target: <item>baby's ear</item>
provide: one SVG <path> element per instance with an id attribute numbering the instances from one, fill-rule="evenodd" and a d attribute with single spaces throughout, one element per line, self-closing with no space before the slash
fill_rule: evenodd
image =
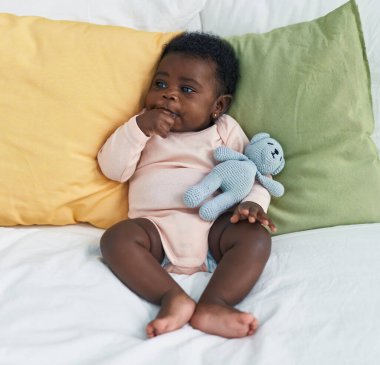
<path id="1" fill-rule="evenodd" d="M 216 101 L 216 113 L 219 115 L 221 115 L 225 113 L 228 109 L 231 104 L 232 100 L 232 95 L 226 94 L 219 96 Z"/>

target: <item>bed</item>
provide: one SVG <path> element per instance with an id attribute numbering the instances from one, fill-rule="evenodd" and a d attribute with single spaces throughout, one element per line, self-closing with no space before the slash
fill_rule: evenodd
<path id="1" fill-rule="evenodd" d="M 380 3 L 369 0 L 346 1 L 342 0 L 240 0 L 152 1 L 114 0 L 46 1 L 1 0 L 0 5 L 0 69 L 1 152 L 0 217 L 0 365 L 43 364 L 65 365 L 174 364 L 345 364 L 376 365 L 380 358 L 380 212 L 380 36 Z M 139 68 L 149 54 L 153 60 L 145 68 L 151 70 L 162 44 L 183 29 L 211 31 L 229 39 L 243 60 L 249 52 L 245 45 L 253 41 L 257 72 L 248 66 L 241 93 L 230 112 L 245 121 L 253 109 L 264 112 L 255 114 L 255 122 L 242 122 L 247 134 L 255 132 L 255 128 L 269 129 L 284 143 L 287 166 L 279 178 L 286 188 L 285 197 L 274 201 L 270 211 L 280 233 L 274 236 L 271 256 L 256 286 L 237 307 L 255 314 L 261 324 L 256 334 L 242 339 L 227 339 L 202 333 L 187 325 L 179 330 L 147 340 L 144 327 L 158 312 L 158 307 L 141 299 L 119 282 L 100 258 L 99 240 L 105 228 L 125 215 L 127 187 L 108 181 L 97 171 L 95 153 L 104 139 L 124 117 L 139 108 L 140 99 L 130 101 L 129 109 L 123 109 L 125 94 L 114 102 L 114 94 L 120 90 L 128 95 L 130 85 L 124 89 L 119 77 L 133 77 L 137 74 L 110 74 L 102 69 L 101 63 L 115 62 L 115 43 L 124 63 L 132 46 Z M 190 296 L 197 301 L 212 274 L 197 273 L 192 275 L 172 275 Z M 72 43 L 86 34 L 81 45 L 85 52 L 72 54 L 69 61 L 54 48 L 54 56 L 48 52 L 60 38 Z M 290 90 L 281 83 L 290 79 L 292 85 L 298 82 L 299 67 L 293 75 L 281 68 L 299 62 L 301 56 L 308 82 Z M 75 87 L 67 87 L 61 73 L 38 57 L 42 54 L 60 65 L 67 75 L 74 69 Z M 67 114 L 60 120 L 60 113 L 80 114 L 84 127 L 76 120 L 71 123 Z M 321 100 L 316 85 L 320 83 L 320 73 L 326 76 Z M 86 61 L 86 72 L 75 70 L 77 59 Z M 84 93 L 88 76 L 90 85 L 105 93 L 96 95 L 89 89 Z M 11 57 L 20 45 L 31 54 Z M 141 30 L 136 46 L 136 34 L 124 31 L 123 26 Z M 148 81 L 137 78 L 132 91 L 143 94 L 137 86 Z M 41 112 L 32 106 L 41 101 L 49 105 Z M 252 86 L 252 76 L 259 87 L 243 99 Z M 339 33 L 338 23 L 343 24 L 348 40 Z M 112 63 L 112 72 L 119 72 L 122 63 Z M 79 160 L 67 171 L 67 159 Z M 78 180 L 67 180 L 66 176 L 75 173 Z M 129 39 L 124 49 L 120 45 L 121 39 Z M 48 130 L 58 123 L 64 123 L 59 129 Z M 46 86 L 57 75 L 58 83 Z M 311 113 L 310 122 L 304 121 L 306 113 Z M 21 84 L 20 68 L 27 86 Z M 340 42 L 349 42 L 344 52 Z M 81 128 L 94 129 L 83 135 Z M 94 72 L 99 74 L 99 84 L 94 79 Z M 140 59 L 139 47 L 146 47 Z M 324 69 L 327 57 L 329 73 Z M 333 54 L 324 52 L 335 47 Z M 17 37 L 11 32 L 17 26 Z M 289 50 L 289 37 L 294 40 Z M 10 96 L 17 93 L 17 101 Z"/>

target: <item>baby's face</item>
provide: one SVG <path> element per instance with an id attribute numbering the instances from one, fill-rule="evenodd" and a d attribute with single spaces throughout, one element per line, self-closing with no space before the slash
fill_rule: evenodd
<path id="1" fill-rule="evenodd" d="M 146 97 L 145 106 L 147 110 L 154 109 L 165 109 L 171 113 L 175 121 L 171 131 L 176 132 L 200 131 L 206 128 L 210 125 L 214 113 L 218 111 L 218 104 L 217 85 L 215 65 L 213 62 L 194 57 L 190 57 L 180 53 L 170 53 L 163 58 L 159 64 L 150 89 Z"/>

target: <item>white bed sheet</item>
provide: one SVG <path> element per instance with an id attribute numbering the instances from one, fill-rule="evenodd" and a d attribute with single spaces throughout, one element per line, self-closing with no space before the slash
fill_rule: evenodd
<path id="1" fill-rule="evenodd" d="M 274 237 L 272 255 L 257 285 L 238 308 L 253 312 L 259 319 L 261 324 L 257 333 L 249 338 L 227 340 L 223 338 L 204 334 L 186 325 L 183 329 L 152 339 L 145 339 L 144 325 L 157 315 L 158 307 L 141 299 L 120 283 L 100 259 L 99 239 L 103 231 L 86 225 L 49 227 L 0 228 L 0 365 L 51 365 L 174 364 L 277 364 L 288 365 L 303 364 L 345 364 L 376 365 L 380 358 L 380 223 L 329 228 Z M 207 272 L 190 276 L 174 275 L 176 279 L 194 299 L 198 299 L 210 276 Z"/>

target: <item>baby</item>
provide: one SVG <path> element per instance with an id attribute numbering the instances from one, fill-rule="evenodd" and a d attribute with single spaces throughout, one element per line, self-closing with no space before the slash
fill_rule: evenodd
<path id="1" fill-rule="evenodd" d="M 242 312 L 234 308 L 250 291 L 260 276 L 269 257 L 271 248 L 271 236 L 262 224 L 274 232 L 275 226 L 265 212 L 269 205 L 270 195 L 260 184 L 255 184 L 250 194 L 232 212 L 226 212 L 213 222 L 207 222 L 200 219 L 198 209 L 188 208 L 183 204 L 183 194 L 188 188 L 201 180 L 214 166 L 213 150 L 222 144 L 241 152 L 249 140 L 236 121 L 225 113 L 230 105 L 239 75 L 238 61 L 230 45 L 218 37 L 203 33 L 184 33 L 173 39 L 164 49 L 151 85 L 145 100 L 145 109 L 116 130 L 109 138 L 99 152 L 98 159 L 102 171 L 108 178 L 122 182 L 129 180 L 129 219 L 118 223 L 107 230 L 101 238 L 101 251 L 105 261 L 116 276 L 130 289 L 145 299 L 161 306 L 158 316 L 146 326 L 147 337 L 152 337 L 178 329 L 187 323 L 204 332 L 229 338 L 236 338 L 251 335 L 256 331 L 259 321 L 250 313 Z M 188 296 L 169 273 L 191 274 L 200 271 L 211 271 L 216 268 L 198 303 Z"/>

